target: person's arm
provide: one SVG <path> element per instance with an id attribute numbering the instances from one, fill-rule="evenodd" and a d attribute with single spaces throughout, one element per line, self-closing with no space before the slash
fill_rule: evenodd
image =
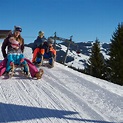
<path id="1" fill-rule="evenodd" d="M 52 47 L 54 46 L 50 47 L 50 51 L 56 56 L 56 50 Z"/>
<path id="2" fill-rule="evenodd" d="M 37 39 L 36 40 L 35 39 L 32 47 L 32 51 L 33 53 L 36 48 L 36 45 Z"/>
<path id="3" fill-rule="evenodd" d="M 2 50 L 2 54 L 5 59 L 6 55 L 7 57 L 6 48 L 8 45 L 8 38 L 7 38 L 3 41 L 1 49 Z"/>
<path id="4" fill-rule="evenodd" d="M 21 48 L 22 54 L 24 51 L 24 39 L 22 39 L 22 43 Z"/>

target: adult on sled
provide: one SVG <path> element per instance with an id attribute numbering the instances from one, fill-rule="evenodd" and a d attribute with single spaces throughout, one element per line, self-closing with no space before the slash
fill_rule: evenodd
<path id="1" fill-rule="evenodd" d="M 14 29 L 13 33 L 9 34 L 7 38 L 3 40 L 5 41 L 3 42 L 2 47 L 2 53 L 4 58 L 5 58 L 1 64 L 0 62 L 0 65 L 3 65 L 3 68 L 6 64 L 7 61 L 6 71 L 8 72 L 10 71 L 12 67 L 10 67 L 14 65 L 12 64 L 16 65 L 15 64 L 17 65 L 22 64 L 24 68 L 24 72 L 27 74 L 28 74 L 30 69 L 31 76 L 34 77 L 39 78 L 37 79 L 41 78 L 42 74 L 43 74 L 43 70 L 38 71 L 38 69 L 32 64 L 31 63 L 28 59 L 25 59 L 23 55 L 24 49 L 24 40 L 21 36 L 20 33 L 22 32 L 22 28 L 17 26 L 15 26 Z M 7 47 L 7 51 L 6 53 L 6 49 Z M 29 66 L 29 70 L 28 68 Z"/>
<path id="2" fill-rule="evenodd" d="M 49 65 L 52 67 L 54 67 L 54 61 L 56 57 L 56 51 L 53 47 L 54 41 L 55 40 L 49 37 L 48 40 L 43 43 L 43 44 L 38 50 L 34 50 L 33 56 L 33 60 L 35 64 L 36 63 L 40 65 L 42 65 L 44 59 L 48 59 L 49 61 Z"/>
<path id="3" fill-rule="evenodd" d="M 34 50 L 38 50 L 42 47 L 43 43 L 47 40 L 46 39 L 44 35 L 44 32 L 43 31 L 39 31 L 38 34 L 38 36 L 36 40 L 35 39 L 33 45 L 32 49 L 34 53 Z"/>

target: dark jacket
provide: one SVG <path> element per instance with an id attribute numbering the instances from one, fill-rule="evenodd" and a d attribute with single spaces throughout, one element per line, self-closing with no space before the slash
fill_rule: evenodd
<path id="1" fill-rule="evenodd" d="M 45 49 L 44 50 L 46 54 L 52 53 L 54 58 L 55 55 L 56 57 L 56 50 L 52 47 L 54 46 L 50 46 L 49 47 L 48 42 L 44 42 L 44 43 L 41 49 Z"/>
<path id="2" fill-rule="evenodd" d="M 43 44 L 46 40 L 46 38 L 44 36 L 41 38 L 38 36 L 36 40 L 34 41 L 32 49 L 33 51 L 37 48 L 41 48 Z"/>
<path id="3" fill-rule="evenodd" d="M 13 35 L 9 35 L 6 39 L 5 38 L 2 44 L 2 47 L 1 48 L 4 59 L 7 55 L 7 52 L 10 50 L 12 49 L 11 44 L 9 41 L 9 38 Z M 24 39 L 22 39 L 22 46 L 21 44 L 20 48 L 23 54 L 24 50 Z M 7 51 L 6 50 L 7 47 Z"/>

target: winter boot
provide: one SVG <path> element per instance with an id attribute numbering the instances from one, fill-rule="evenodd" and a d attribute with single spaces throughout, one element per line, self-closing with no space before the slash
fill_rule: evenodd
<path id="1" fill-rule="evenodd" d="M 39 72 L 36 73 L 35 76 L 37 79 L 41 79 L 42 76 L 44 72 L 43 69 L 40 69 Z"/>
<path id="2" fill-rule="evenodd" d="M 41 66 L 43 61 L 43 57 L 42 54 L 38 53 L 37 55 L 36 62 L 39 66 Z"/>
<path id="3" fill-rule="evenodd" d="M 51 68 L 54 67 L 54 58 L 52 57 L 50 58 L 49 59 L 49 64 Z"/>
<path id="4" fill-rule="evenodd" d="M 9 72 L 8 73 L 9 78 L 13 77 L 14 73 L 15 67 L 13 62 L 10 63 L 11 68 Z"/>
<path id="5" fill-rule="evenodd" d="M 23 71 L 26 76 L 29 77 L 30 73 L 29 71 L 29 67 L 28 64 L 24 64 L 23 67 Z"/>

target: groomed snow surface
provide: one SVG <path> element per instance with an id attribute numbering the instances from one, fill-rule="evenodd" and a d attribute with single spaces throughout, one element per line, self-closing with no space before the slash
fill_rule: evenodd
<path id="1" fill-rule="evenodd" d="M 43 75 L 42 79 L 38 80 L 34 79 L 29 79 L 21 75 L 16 75 L 12 78 L 7 80 L 5 76 L 0 76 L 0 123 L 123 123 L 123 86 L 116 85 L 103 80 L 86 75 L 73 70 L 60 64 L 55 62 L 55 67 L 51 69 L 46 67 L 41 67 L 44 71 L 44 75 Z M 32 53 L 31 49 L 26 47 L 24 53 L 26 58 L 31 60 L 32 56 L 31 52 Z M 2 54 L 0 54 L 0 60 L 3 60 Z"/>

